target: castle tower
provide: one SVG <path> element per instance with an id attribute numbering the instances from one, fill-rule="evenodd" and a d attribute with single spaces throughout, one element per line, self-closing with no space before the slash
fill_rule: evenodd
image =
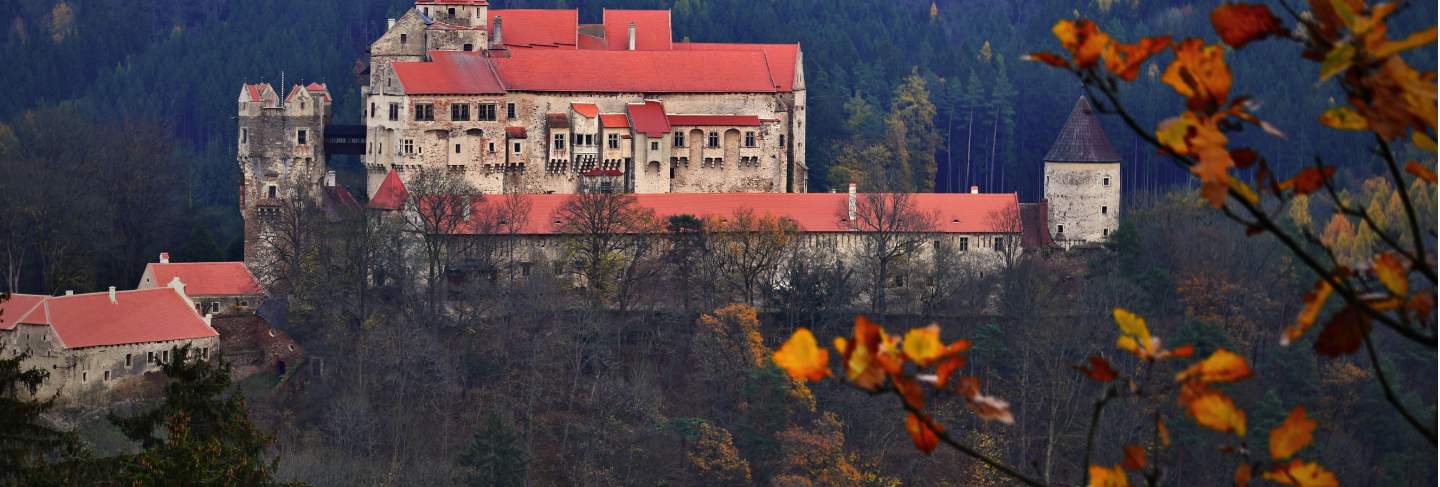
<path id="1" fill-rule="evenodd" d="M 1057 244 L 1067 247 L 1080 244 L 1103 242 L 1118 227 L 1121 196 L 1121 158 L 1112 147 L 1087 98 L 1081 96 L 1074 107 L 1055 142 L 1044 159 L 1044 196 L 1048 203 L 1050 232 Z"/>
<path id="2" fill-rule="evenodd" d="M 244 84 L 239 95 L 237 160 L 241 169 L 239 198 L 244 226 L 244 256 L 246 263 L 255 268 L 266 261 L 265 242 L 269 224 L 288 202 L 317 199 L 326 170 L 324 146 L 324 130 L 331 114 L 331 96 L 325 84 L 312 83 L 307 86 L 295 85 L 286 93 L 279 93 L 268 83 Z"/>

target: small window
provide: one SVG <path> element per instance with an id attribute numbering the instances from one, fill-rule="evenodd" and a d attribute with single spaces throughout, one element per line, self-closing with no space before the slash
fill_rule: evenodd
<path id="1" fill-rule="evenodd" d="M 451 117 L 452 121 L 470 121 L 470 106 L 467 104 L 456 103 L 451 105 L 452 112 Z"/>
<path id="2" fill-rule="evenodd" d="M 512 119 L 516 118 L 516 107 L 514 103 L 506 103 L 506 115 L 507 119 Z"/>
<path id="3" fill-rule="evenodd" d="M 132 354 L 127 353 L 125 356 L 125 366 L 127 367 L 131 367 L 132 365 Z"/>
<path id="4" fill-rule="evenodd" d="M 1057 225 L 1057 234 L 1062 234 L 1064 233 L 1064 229 L 1063 225 Z"/>
<path id="5" fill-rule="evenodd" d="M 82 382 L 88 382 L 88 372 L 82 372 Z"/>
<path id="6" fill-rule="evenodd" d="M 660 149 L 660 143 L 657 141 L 653 141 L 650 143 L 650 147 L 652 151 L 659 151 Z"/>
<path id="7" fill-rule="evenodd" d="M 994 251 L 1003 251 L 1005 242 L 1004 237 L 996 237 L 994 240 Z"/>
<path id="8" fill-rule="evenodd" d="M 565 147 L 565 138 L 564 134 L 554 134 L 554 140 L 553 147 L 557 150 L 563 150 Z"/>
<path id="9" fill-rule="evenodd" d="M 958 251 L 965 252 L 963 251 L 968 251 L 968 237 L 960 237 L 958 244 Z"/>
<path id="10" fill-rule="evenodd" d="M 241 133 L 241 143 L 248 143 L 248 129 L 242 128 Z"/>
<path id="11" fill-rule="evenodd" d="M 477 120 L 482 121 L 496 121 L 496 104 L 479 104 L 477 107 Z"/>
<path id="12" fill-rule="evenodd" d="M 620 145 L 619 144 L 620 138 L 619 134 L 608 134 L 607 139 L 608 147 L 611 149 L 619 149 Z"/>
<path id="13" fill-rule="evenodd" d="M 1107 237 L 1108 239 L 1108 229 L 1102 229 L 1102 237 Z"/>
<path id="14" fill-rule="evenodd" d="M 374 118 L 376 116 L 377 112 L 377 108 L 376 104 L 372 102 L 370 105 L 369 116 L 370 118 Z"/>
<path id="15" fill-rule="evenodd" d="M 162 351 L 161 360 L 162 363 L 168 363 L 169 360 L 168 355 L 168 350 L 164 351 Z"/>
<path id="16" fill-rule="evenodd" d="M 308 144 L 308 131 L 304 129 L 299 129 L 297 132 L 297 145 L 304 145 Z"/>
<path id="17" fill-rule="evenodd" d="M 278 197 L 277 194 L 278 192 L 277 187 L 272 185 L 268 187 L 267 192 L 268 190 L 268 198 L 274 199 Z"/>
<path id="18" fill-rule="evenodd" d="M 402 154 L 413 154 L 415 148 L 413 139 L 402 139 Z"/>
<path id="19" fill-rule="evenodd" d="M 782 133 L 779 137 L 779 146 L 783 148 L 786 147 L 786 136 Z"/>
<path id="20" fill-rule="evenodd" d="M 521 152 L 521 143 L 516 142 L 513 145 L 512 151 L 516 154 L 520 154 Z"/>
<path id="21" fill-rule="evenodd" d="M 756 146 L 756 136 L 754 131 L 750 131 L 745 133 L 745 147 L 752 147 L 752 148 Z"/>
<path id="22" fill-rule="evenodd" d="M 414 120 L 419 121 L 434 121 L 434 106 L 431 104 L 416 104 L 414 110 Z"/>
<path id="23" fill-rule="evenodd" d="M 463 51 L 464 51 L 468 52 L 473 51 L 473 44 L 467 43 L 463 45 Z"/>
<path id="24" fill-rule="evenodd" d="M 408 39 L 408 35 L 404 33 L 400 34 L 400 42 L 402 45 L 406 44 Z"/>
<path id="25" fill-rule="evenodd" d="M 488 152 L 492 153 L 496 152 L 495 146 L 495 142 L 489 142 L 488 145 Z"/>
<path id="26" fill-rule="evenodd" d="M 1108 214 L 1108 206 L 1102 206 L 1101 209 L 1101 214 L 1104 215 Z"/>
<path id="27" fill-rule="evenodd" d="M 1109 176 L 1105 176 L 1103 179 L 1103 186 L 1108 187 L 1111 185 L 1111 180 Z"/>
<path id="28" fill-rule="evenodd" d="M 714 148 L 719 146 L 719 136 L 718 132 L 712 131 L 707 134 L 707 147 Z"/>
<path id="29" fill-rule="evenodd" d="M 530 276 L 532 271 L 532 264 L 528 262 L 523 262 L 520 264 L 521 270 L 521 276 Z"/>
<path id="30" fill-rule="evenodd" d="M 148 353 L 147 351 L 147 364 L 151 364 L 155 363 L 155 355 L 153 351 L 149 351 Z"/>
<path id="31" fill-rule="evenodd" d="M 454 146 L 454 150 L 456 154 L 460 154 L 461 152 L 461 144 L 455 144 Z"/>
<path id="32" fill-rule="evenodd" d="M 109 372 L 108 370 L 103 372 L 103 381 L 109 381 L 110 379 L 110 370 Z"/>
<path id="33" fill-rule="evenodd" d="M 453 8 L 448 8 L 447 12 L 449 17 L 453 18 L 456 17 L 456 9 L 452 7 Z"/>
<path id="34" fill-rule="evenodd" d="M 399 119 L 400 107 L 399 103 L 390 103 L 389 108 L 388 119 L 392 121 L 398 121 Z"/>
<path id="35" fill-rule="evenodd" d="M 673 140 L 673 147 L 685 147 L 685 136 L 683 132 L 675 132 Z"/>

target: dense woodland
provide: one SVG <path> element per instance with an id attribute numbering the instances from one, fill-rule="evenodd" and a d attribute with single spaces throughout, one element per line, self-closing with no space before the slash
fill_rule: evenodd
<path id="1" fill-rule="evenodd" d="M 537 485 L 1009 485 L 992 471 L 956 451 L 915 452 L 895 404 L 835 382 L 799 384 L 771 363 L 770 352 L 801 325 L 824 337 L 847 334 L 860 311 L 899 329 L 939 322 L 947 340 L 964 337 L 974 342 L 963 373 L 979 378 L 986 393 L 1011 400 L 1015 425 L 982 422 L 956 398 L 936 398 L 933 414 L 959 439 L 1048 483 L 1077 484 L 1089 461 L 1120 463 L 1120 446 L 1146 440 L 1148 408 L 1116 404 L 1102 418 L 1096 459 L 1083 458 L 1096 384 L 1070 368 L 1098 353 L 1128 371 L 1143 365 L 1116 352 L 1111 309 L 1120 305 L 1148 318 L 1157 336 L 1197 346 L 1197 357 L 1221 348 L 1237 351 L 1254 367 L 1256 377 L 1227 391 L 1246 408 L 1257 439 L 1302 403 L 1322 425 L 1306 452 L 1349 485 L 1434 485 L 1435 446 L 1401 419 L 1379 390 L 1374 367 L 1359 356 L 1320 357 L 1308 346 L 1277 346 L 1276 332 L 1291 324 L 1316 277 L 1275 240 L 1252 236 L 1197 197 L 1187 174 L 1107 116 L 1112 142 L 1126 157 L 1124 223 L 1102 250 L 1032 255 L 985 274 L 948 261 L 909 263 L 930 272 L 919 291 L 882 297 L 884 264 L 847 261 L 800 246 L 784 222 L 755 220 L 723 233 L 694 218 L 646 223 L 671 239 L 635 242 L 584 231 L 572 246 L 602 248 L 585 268 L 592 286 L 579 289 L 543 268 L 519 280 L 504 236 L 480 242 L 425 241 L 426 228 L 368 217 L 330 225 L 302 201 L 287 207 L 287 237 L 299 250 L 268 263 L 279 277 L 271 294 L 290 314 L 283 326 L 311 355 L 289 378 L 258 377 L 236 387 L 247 399 L 202 400 L 228 387 L 208 371 L 166 371 L 197 392 L 157 403 L 160 411 L 207 415 L 221 427 L 157 443 L 152 431 L 180 423 L 99 418 L 72 411 L 55 413 L 77 425 L 82 452 L 31 481 L 59 482 L 112 474 L 141 483 L 185 470 L 224 469 L 195 452 L 220 451 L 247 475 L 323 485 L 410 484 Z M 233 99 L 242 81 L 326 81 L 333 88 L 339 121 L 357 119 L 356 75 L 368 44 L 407 1 L 0 1 L 7 31 L 0 52 L 10 95 L 0 101 L 0 254 L 1 290 L 52 293 L 134 285 L 146 261 L 165 248 L 181 260 L 239 258 Z M 805 51 L 813 191 L 853 179 L 871 190 L 948 191 L 972 185 L 1038 199 L 1040 160 L 1082 89 L 1075 77 L 1019 58 L 1055 45 L 1050 29 L 1057 19 L 1084 15 L 1115 36 L 1211 34 L 1208 13 L 1215 3 L 1020 1 L 836 1 L 653 0 L 602 2 L 611 8 L 673 7 L 676 37 L 700 41 L 801 42 Z M 1271 66 L 1290 46 L 1256 44 L 1232 59 L 1236 89 L 1270 101 L 1259 113 L 1289 136 L 1284 141 L 1244 132 L 1233 137 L 1267 154 L 1277 172 L 1292 173 L 1318 153 L 1338 167 L 1335 198 L 1361 208 L 1374 227 L 1298 196 L 1274 216 L 1284 230 L 1311 229 L 1336 262 L 1359 268 L 1405 229 L 1398 188 L 1379 174 L 1363 135 L 1334 132 L 1315 121 L 1340 92 L 1318 83 L 1311 63 L 1286 72 Z M 1233 466 L 1214 431 L 1176 420 L 1170 432 L 1177 447 L 1164 457 L 1168 484 L 1229 484 Z M 1405 348 L 1395 334 L 1375 333 L 1383 368 L 1425 425 L 1435 425 L 1435 349 Z M 1124 97 L 1136 114 L 1152 126 L 1184 104 L 1148 65 Z M 450 255 L 481 255 L 502 272 L 438 293 Z M 10 361 L 0 361 L 0 419 L 18 425 L 39 411 L 11 400 L 26 380 Z M 1417 180 L 1410 190 L 1434 253 L 1435 187 Z M 580 7 L 582 21 L 598 21 L 601 1 L 500 1 L 492 7 Z M 1435 4 L 1420 2 L 1390 24 L 1395 31 L 1422 28 L 1435 17 Z M 1434 48 L 1416 51 L 1415 65 L 1434 70 Z M 0 452 L 15 451 L 18 436 L 0 430 Z M 1401 156 L 1433 162 L 1435 156 L 1404 145 Z M 791 278 L 784 286 L 756 285 L 781 271 Z M 587 222 L 579 206 L 565 220 L 578 229 Z M 255 425 L 228 423 L 239 406 Z M 157 469 L 124 469 L 131 457 Z M 516 202 L 490 197 L 497 213 Z M 212 450 L 233 439 L 242 450 Z M 442 300 L 460 312 L 436 313 Z"/>

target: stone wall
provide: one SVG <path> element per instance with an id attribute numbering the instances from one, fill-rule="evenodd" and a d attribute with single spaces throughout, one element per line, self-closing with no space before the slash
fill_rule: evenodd
<path id="1" fill-rule="evenodd" d="M 170 359 L 172 348 L 189 344 L 201 358 L 214 357 L 220 341 L 217 337 L 71 349 L 63 349 L 50 326 L 20 325 L 14 330 L 0 331 L 0 343 L 4 343 L 5 353 L 15 355 L 27 349 L 32 355 L 22 363 L 22 368 L 36 368 L 48 371 L 49 375 L 37 392 L 36 398 L 48 398 L 54 396 L 62 402 L 82 397 L 102 397 L 118 387 L 140 378 L 147 372 L 160 372 L 159 362 Z"/>
<path id="2" fill-rule="evenodd" d="M 1100 242 L 1107 238 L 1119 225 L 1121 174 L 1120 163 L 1067 163 L 1045 162 L 1045 195 L 1050 211 L 1049 220 L 1051 236 L 1061 246 Z"/>

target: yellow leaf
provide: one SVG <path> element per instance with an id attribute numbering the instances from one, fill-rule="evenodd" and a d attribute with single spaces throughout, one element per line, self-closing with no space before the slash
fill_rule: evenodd
<path id="1" fill-rule="evenodd" d="M 1052 32 L 1066 49 L 1070 51 L 1078 69 L 1085 69 L 1093 66 L 1100 57 L 1110 42 L 1109 36 L 1099 30 L 1097 26 L 1091 21 L 1082 19 L 1077 21 L 1062 20 L 1057 22 L 1052 28 Z"/>
<path id="2" fill-rule="evenodd" d="M 1302 487 L 1338 487 L 1339 483 L 1334 474 L 1315 463 L 1303 462 L 1298 459 L 1294 459 L 1289 464 L 1278 467 L 1273 470 L 1265 472 L 1264 479 L 1284 485 L 1292 485 Z"/>
<path id="3" fill-rule="evenodd" d="M 1304 305 L 1297 319 L 1297 323 L 1286 328 L 1281 339 L 1281 345 L 1286 346 L 1301 338 L 1316 322 L 1326 302 L 1334 290 L 1328 282 L 1322 279 L 1316 283 L 1315 290 L 1304 297 Z"/>
<path id="4" fill-rule="evenodd" d="M 1388 41 L 1383 43 L 1379 48 L 1372 52 L 1372 56 L 1376 58 L 1382 58 L 1390 56 L 1406 50 L 1424 46 L 1435 43 L 1437 39 L 1437 28 L 1433 26 L 1426 30 L 1413 33 L 1405 38 L 1398 41 Z"/>
<path id="5" fill-rule="evenodd" d="M 773 356 L 774 362 L 796 380 L 819 380 L 829 375 L 828 360 L 829 356 L 827 351 L 818 347 L 815 337 L 808 329 L 802 327 L 797 330 L 780 348 Z"/>
<path id="6" fill-rule="evenodd" d="M 1206 390 L 1188 404 L 1189 412 L 1200 425 L 1223 432 L 1232 432 L 1239 436 L 1244 437 L 1246 428 L 1244 412 L 1238 409 L 1230 398 L 1217 391 Z"/>
<path id="7" fill-rule="evenodd" d="M 1408 281 L 1406 267 L 1393 252 L 1386 252 L 1376 256 L 1374 262 L 1374 272 L 1383 285 L 1395 296 L 1403 297 L 1408 295 Z"/>
<path id="8" fill-rule="evenodd" d="M 1148 342 L 1151 336 L 1144 319 L 1122 308 L 1117 307 L 1112 310 L 1114 318 L 1122 334 L 1134 337 L 1138 342 L 1143 343 Z"/>
<path id="9" fill-rule="evenodd" d="M 1320 81 L 1325 81 L 1337 74 L 1346 70 L 1352 65 L 1355 54 L 1355 49 L 1353 45 L 1346 43 L 1339 44 L 1326 54 L 1322 62 L 1320 76 Z"/>
<path id="10" fill-rule="evenodd" d="M 1234 382 L 1251 376 L 1252 372 L 1245 360 L 1235 353 L 1222 349 L 1218 349 L 1203 361 L 1194 364 L 1175 376 L 1175 381 L 1180 382 L 1188 380 L 1197 380 L 1205 383 L 1228 382 Z"/>
<path id="11" fill-rule="evenodd" d="M 1190 109 L 1210 113 L 1227 99 L 1232 83 L 1232 76 L 1223 56 L 1224 50 L 1220 45 L 1206 45 L 1202 39 L 1190 38 L 1172 46 L 1176 56 L 1162 75 L 1161 80 L 1187 99 L 1187 105 Z"/>
<path id="12" fill-rule="evenodd" d="M 1337 107 L 1325 111 L 1320 117 L 1320 122 L 1325 126 L 1340 130 L 1367 130 L 1369 126 L 1368 121 L 1364 117 L 1354 110 L 1348 107 Z"/>
<path id="13" fill-rule="evenodd" d="M 931 362 L 945 354 L 945 347 L 940 338 L 940 329 L 938 324 L 932 324 L 924 328 L 911 329 L 905 335 L 902 346 L 905 355 L 921 367 L 928 366 Z"/>
<path id="14" fill-rule="evenodd" d="M 1118 465 L 1111 467 L 1104 467 L 1097 465 L 1090 465 L 1088 469 L 1090 478 L 1089 487 L 1129 487 L 1128 478 L 1122 466 Z"/>
<path id="15" fill-rule="evenodd" d="M 1431 153 L 1437 152 L 1437 148 L 1436 141 L 1432 139 L 1424 133 L 1418 130 L 1412 132 L 1412 141 L 1416 147 Z"/>
<path id="16" fill-rule="evenodd" d="M 1288 416 L 1282 424 L 1271 431 L 1269 439 L 1269 447 L 1273 459 L 1277 461 L 1287 458 L 1310 443 L 1313 438 L 1313 433 L 1317 425 L 1316 421 L 1307 417 L 1303 406 L 1297 406 Z"/>

